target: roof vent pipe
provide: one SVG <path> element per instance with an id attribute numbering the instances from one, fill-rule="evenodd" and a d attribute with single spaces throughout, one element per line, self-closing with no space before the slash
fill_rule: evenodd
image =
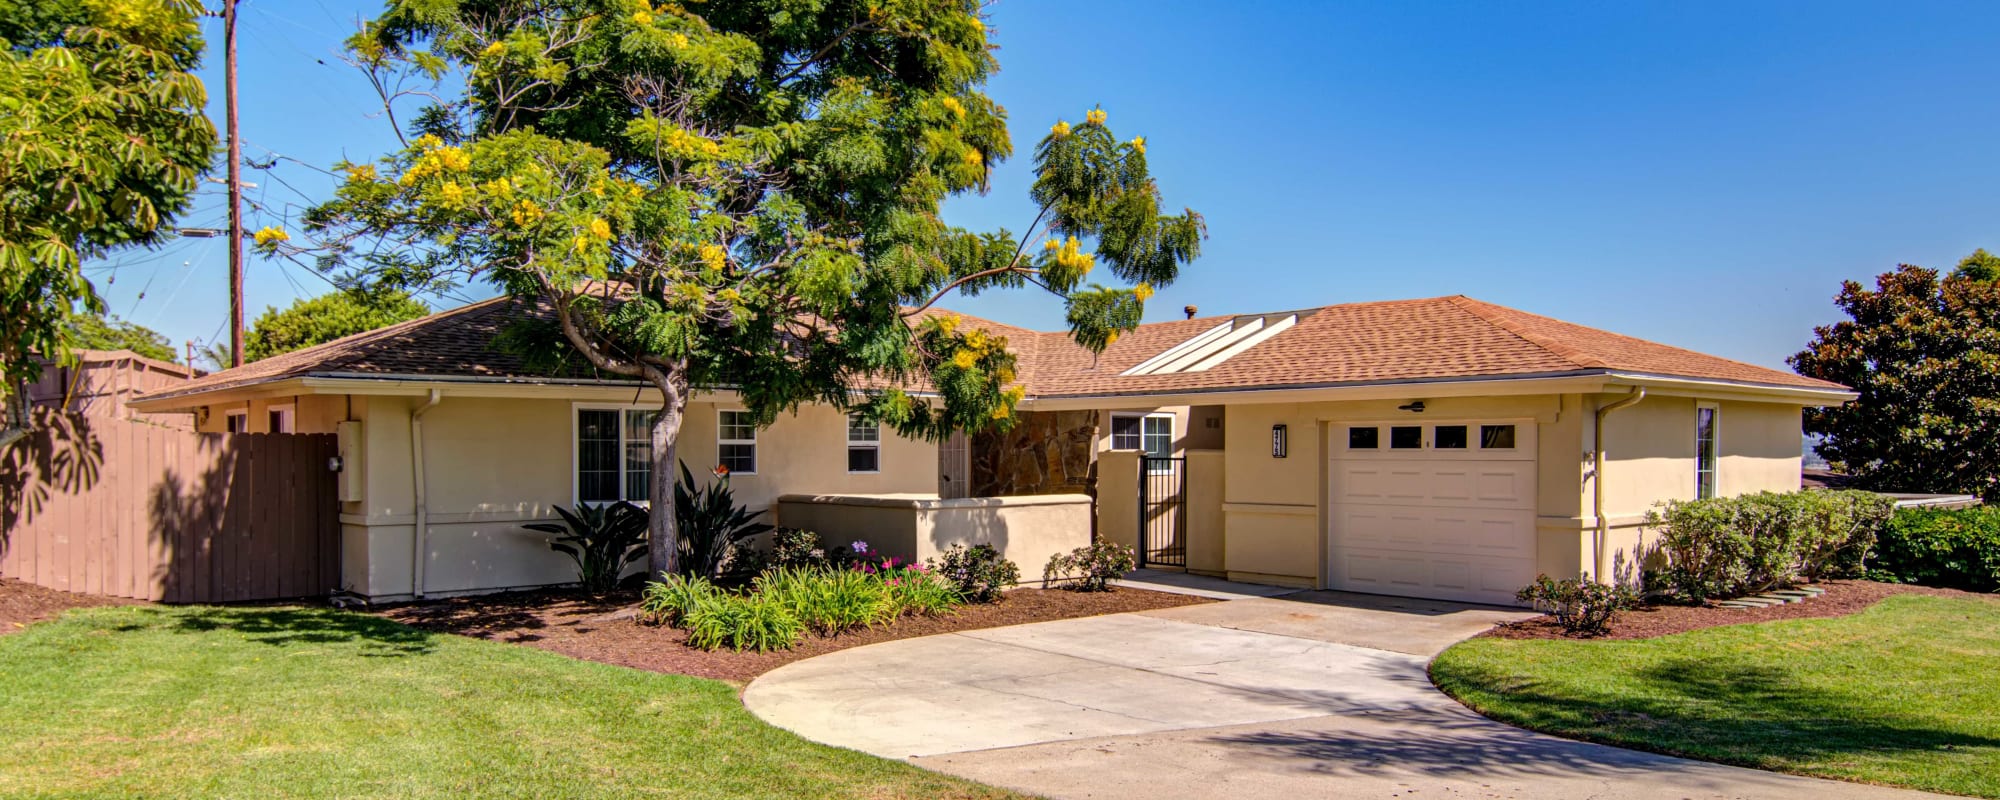
<path id="1" fill-rule="evenodd" d="M 1183 310 L 1187 319 L 1191 319 L 1195 318 L 1198 312 L 1197 306 L 1192 304 L 1184 306 Z"/>

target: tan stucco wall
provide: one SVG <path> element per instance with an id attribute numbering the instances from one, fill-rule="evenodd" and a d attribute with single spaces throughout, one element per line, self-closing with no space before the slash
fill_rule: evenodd
<path id="1" fill-rule="evenodd" d="M 1136 548 L 1138 525 L 1138 485 L 1139 455 L 1137 451 L 1124 450 L 1108 451 L 1099 454 L 1099 470 L 1097 514 L 1097 535 L 1102 539 Z"/>
<path id="2" fill-rule="evenodd" d="M 885 496 L 787 495 L 778 501 L 778 518 L 785 526 L 813 530 L 829 548 L 865 540 L 873 551 L 904 559 L 929 560 L 956 545 L 989 544 L 1018 566 L 1023 584 L 1039 580 L 1051 555 L 1084 546 L 1090 542 L 1091 499 L 1084 495 L 1051 495 L 943 500 L 932 497 Z"/>
<path id="3" fill-rule="evenodd" d="M 1225 452 L 1218 449 L 1191 449 L 1186 452 L 1185 494 L 1186 504 L 1187 569 L 1191 572 L 1210 574 L 1226 573 L 1226 519 L 1223 509 L 1226 467 Z"/>
<path id="4" fill-rule="evenodd" d="M 574 503 L 573 400 L 467 397 L 448 394 L 423 417 L 427 489 L 426 594 L 466 593 L 571 582 L 575 576 L 571 560 L 547 547 L 548 535 L 522 529 L 521 523 L 554 520 L 553 506 Z M 359 461 L 347 467 L 361 471 L 362 501 L 343 504 L 343 580 L 350 591 L 380 599 L 411 594 L 415 501 L 411 467 L 410 415 L 427 397 L 355 396 L 350 411 L 347 397 L 305 398 L 315 426 L 330 426 L 350 414 L 361 423 Z M 845 414 L 828 406 L 806 406 L 758 432 L 758 472 L 731 477 L 738 503 L 763 510 L 782 492 L 935 494 L 937 483 L 936 445 L 883 432 L 879 473 L 847 473 Z M 691 402 L 679 442 L 679 457 L 703 480 L 716 459 L 717 402 Z"/>

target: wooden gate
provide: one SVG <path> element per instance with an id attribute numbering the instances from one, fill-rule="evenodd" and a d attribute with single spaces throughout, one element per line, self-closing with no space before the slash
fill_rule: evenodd
<path id="1" fill-rule="evenodd" d="M 318 596 L 339 588 L 338 503 L 330 460 L 338 452 L 332 435 L 197 433 L 123 419 L 43 413 L 32 433 L 0 453 L 0 576 L 67 591 L 171 602 L 219 602 Z"/>

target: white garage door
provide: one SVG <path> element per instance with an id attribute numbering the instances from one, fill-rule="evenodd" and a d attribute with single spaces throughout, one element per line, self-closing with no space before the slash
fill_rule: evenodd
<path id="1" fill-rule="evenodd" d="M 1517 605 L 1513 594 L 1535 578 L 1535 429 L 1531 421 L 1403 422 L 1398 423 L 1333 425 L 1329 432 L 1327 584 L 1333 589 L 1509 605 Z"/>

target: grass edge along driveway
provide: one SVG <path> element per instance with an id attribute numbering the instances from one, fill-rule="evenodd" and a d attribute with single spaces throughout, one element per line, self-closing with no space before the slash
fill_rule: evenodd
<path id="1" fill-rule="evenodd" d="M 1651 639 L 1613 641 L 1472 639 L 1448 649 L 1431 664 L 1432 678 L 1441 689 L 1482 714 L 1510 724 L 1567 737 L 1782 772 L 2000 799 L 2000 600 L 1905 596 L 1892 597 L 1855 615 L 1710 628 Z"/>
<path id="2" fill-rule="evenodd" d="M 148 607 L 87 608 L 0 638 L 0 786 L 0 796 L 129 797 L 545 797 L 549 798 L 714 797 L 990 798 L 1013 795 L 897 762 L 814 744 L 754 719 L 727 683 L 580 661 L 526 647 L 423 632 L 376 617 L 315 607 Z"/>

